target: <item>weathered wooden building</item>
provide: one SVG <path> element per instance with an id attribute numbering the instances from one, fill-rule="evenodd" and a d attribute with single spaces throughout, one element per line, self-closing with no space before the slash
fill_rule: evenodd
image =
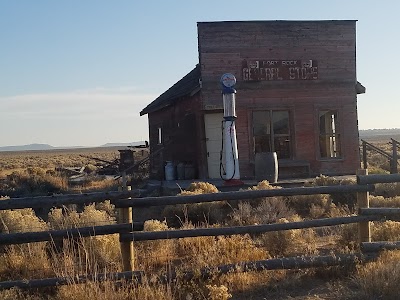
<path id="1" fill-rule="evenodd" d="M 236 107 L 237 115 L 236 125 L 241 178 L 255 178 L 259 153 L 277 152 L 280 178 L 324 174 L 330 175 L 355 173 L 360 164 L 357 116 L 357 94 L 365 92 L 365 88 L 356 80 L 356 20 L 341 21 L 254 21 L 198 22 L 198 37 L 199 65 L 141 111 L 141 115 L 148 114 L 151 152 L 151 175 L 156 178 L 163 178 L 163 167 L 166 161 L 183 162 L 194 167 L 198 178 L 220 178 L 220 165 L 222 106 L 221 86 L 219 81 L 222 74 L 231 73 L 237 77 Z"/>

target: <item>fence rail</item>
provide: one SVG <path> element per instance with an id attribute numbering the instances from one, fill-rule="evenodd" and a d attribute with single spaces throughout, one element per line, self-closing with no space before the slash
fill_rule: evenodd
<path id="1" fill-rule="evenodd" d="M 198 276 L 203 279 L 207 279 L 219 275 L 254 271 L 277 270 L 283 270 L 337 266 L 346 266 L 357 263 L 370 261 L 376 257 L 373 253 L 368 255 L 358 254 L 339 254 L 339 255 L 295 257 L 280 258 L 264 260 L 244 262 L 203 268 L 198 271 L 182 271 L 179 275 L 173 271 L 159 276 L 155 279 L 159 283 L 169 283 L 178 278 L 185 280 L 190 280 Z M 152 278 L 154 283 L 154 277 L 141 271 L 125 271 L 125 272 L 85 275 L 70 277 L 46 278 L 40 279 L 22 280 L 8 281 L 0 282 L 0 290 L 5 289 L 10 289 L 14 287 L 23 288 L 41 288 L 50 286 L 54 286 L 84 283 L 90 281 L 102 282 L 108 280 L 134 280 L 137 282 L 142 282 L 144 278 Z"/>
<path id="2" fill-rule="evenodd" d="M 372 215 L 368 216 L 354 216 L 333 218 L 317 219 L 298 222 L 282 223 L 258 225 L 238 226 L 234 227 L 212 228 L 203 228 L 171 230 L 148 232 L 143 232 L 121 233 L 120 236 L 120 241 L 143 241 L 165 239 L 172 239 L 192 237 L 229 235 L 246 234 L 256 234 L 268 232 L 310 228 L 331 226 L 355 223 L 366 221 L 372 221 L 380 219 L 378 217 Z"/>
<path id="3" fill-rule="evenodd" d="M 119 210 L 119 224 L 37 232 L 9 233 L 0 234 L 0 245 L 5 245 L 47 241 L 60 239 L 119 233 L 120 238 L 124 272 L 109 274 L 99 274 L 91 276 L 86 276 L 54 278 L 0 282 L 0 289 L 5 289 L 13 287 L 22 287 L 26 288 L 85 282 L 89 280 L 100 280 L 129 278 L 139 280 L 143 277 L 143 272 L 133 271 L 133 242 L 138 241 L 143 241 L 192 237 L 263 233 L 287 230 L 331 226 L 355 223 L 359 224 L 359 240 L 362 252 L 355 254 L 340 254 L 329 256 L 297 257 L 274 259 L 252 262 L 246 262 L 202 269 L 201 276 L 207 276 L 212 271 L 217 273 L 238 272 L 249 270 L 260 270 L 284 268 L 305 268 L 335 265 L 344 265 L 361 261 L 366 261 L 373 258 L 377 252 L 383 249 L 400 249 L 400 242 L 371 242 L 369 222 L 383 220 L 400 218 L 400 208 L 369 208 L 369 192 L 375 191 L 373 183 L 400 182 L 400 174 L 382 175 L 369 175 L 361 170 L 358 175 L 356 185 L 327 186 L 232 192 L 187 196 L 152 197 L 144 198 L 129 198 L 137 196 L 136 192 L 127 190 L 118 192 L 96 193 L 77 195 L 63 195 L 59 196 L 9 199 L 0 201 L 0 210 L 11 209 L 57 206 L 72 204 L 85 204 L 93 202 L 101 202 L 108 198 Z M 343 217 L 308 220 L 297 222 L 242 226 L 214 228 L 202 228 L 160 231 L 152 232 L 140 232 L 143 228 L 143 224 L 132 222 L 131 208 L 195 203 L 229 200 L 251 200 L 264 197 L 327 194 L 357 193 L 359 211 L 358 215 Z M 160 280 L 169 280 L 175 276 L 173 272 L 164 276 Z M 194 272 L 189 271 L 184 273 L 187 278 L 194 276 Z"/>
<path id="4" fill-rule="evenodd" d="M 398 173 L 398 151 L 400 144 L 400 143 L 392 138 L 391 137 L 391 141 L 389 142 L 392 146 L 392 153 L 389 153 L 383 150 L 364 140 L 361 140 L 362 146 L 362 152 L 363 168 L 366 169 L 368 168 L 367 150 L 371 150 L 376 152 L 388 159 L 390 164 L 390 174 L 394 174 Z"/>
<path id="5" fill-rule="evenodd" d="M 112 191 L 110 192 L 100 192 L 94 193 L 74 194 L 60 195 L 44 196 L 34 197 L 14 198 L 2 200 L 0 202 L 0 210 L 31 208 L 56 207 L 66 206 L 72 204 L 83 205 L 91 203 L 96 203 L 103 202 L 106 200 L 114 201 L 118 199 L 125 199 L 131 197 L 137 197 L 138 193 L 135 191 Z"/>

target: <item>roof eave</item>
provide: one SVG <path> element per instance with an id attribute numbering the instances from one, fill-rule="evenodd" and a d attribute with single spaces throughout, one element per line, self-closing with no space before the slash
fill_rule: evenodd
<path id="1" fill-rule="evenodd" d="M 184 97 L 188 97 L 187 96 L 191 97 L 195 95 L 201 90 L 200 85 L 198 86 L 188 93 L 177 98 L 172 99 L 173 101 L 164 105 L 160 105 L 152 108 L 146 109 L 147 108 L 143 109 L 140 113 L 140 117 L 141 116 L 157 111 L 165 108 L 170 106 L 178 100 Z"/>
<path id="2" fill-rule="evenodd" d="M 361 83 L 357 81 L 356 86 L 356 90 L 357 94 L 362 94 L 366 93 L 366 89 Z"/>

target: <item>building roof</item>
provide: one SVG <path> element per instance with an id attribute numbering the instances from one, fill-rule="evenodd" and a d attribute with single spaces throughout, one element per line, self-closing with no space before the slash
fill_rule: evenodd
<path id="1" fill-rule="evenodd" d="M 283 23 L 281 24 L 288 23 L 348 23 L 357 22 L 358 20 L 345 19 L 343 20 L 246 20 L 236 21 L 238 20 L 222 21 L 209 21 L 197 22 L 197 24 L 223 24 L 230 23 L 234 24 L 247 23 L 247 24 L 252 23 L 266 23 L 264 24 L 271 23 L 269 24 L 278 23 Z"/>
<path id="2" fill-rule="evenodd" d="M 179 98 L 190 95 L 194 95 L 200 88 L 200 79 L 201 73 L 199 64 L 197 64 L 195 68 L 186 75 L 171 87 L 148 105 L 140 112 L 141 116 L 161 109 L 166 107 L 177 101 Z"/>

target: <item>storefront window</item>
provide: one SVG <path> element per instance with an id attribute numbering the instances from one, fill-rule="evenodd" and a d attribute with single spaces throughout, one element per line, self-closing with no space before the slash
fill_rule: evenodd
<path id="1" fill-rule="evenodd" d="M 265 111 L 253 111 L 253 126 L 254 148 L 255 153 L 268 152 L 277 152 L 278 158 L 290 158 L 291 156 L 290 124 L 289 117 L 289 111 L 276 111 L 269 110 Z"/>

